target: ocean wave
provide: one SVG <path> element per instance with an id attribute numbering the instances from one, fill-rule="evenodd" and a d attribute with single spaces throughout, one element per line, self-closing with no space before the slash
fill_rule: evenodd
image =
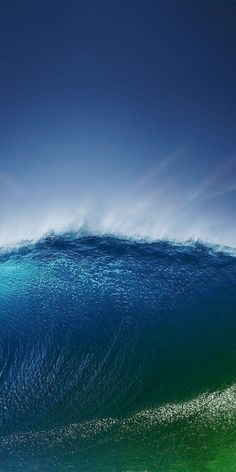
<path id="1" fill-rule="evenodd" d="M 52 454 L 57 470 L 63 470 L 67 463 L 58 450 L 59 445 L 67 454 L 73 470 L 155 470 L 163 464 L 163 470 L 185 470 L 185 459 L 189 470 L 194 462 L 191 454 L 186 458 L 182 434 L 191 447 L 190 437 L 199 442 L 219 426 L 236 439 L 234 432 L 236 363 L 235 330 L 236 326 L 236 261 L 234 253 L 229 253 L 221 248 L 190 241 L 186 243 L 162 241 L 152 242 L 83 233 L 70 232 L 63 234 L 52 234 L 36 242 L 2 250 L 0 256 L 0 305 L 1 309 L 0 366 L 0 442 L 5 470 L 9 470 L 14 450 L 18 462 L 22 452 L 20 445 L 24 444 L 25 465 L 23 470 L 31 470 L 36 456 L 43 457 L 41 445 L 46 443 Z M 132 459 L 117 466 L 102 459 L 112 439 L 122 450 L 124 441 L 130 441 Z M 139 457 L 140 468 L 135 457 L 135 451 L 142 443 L 155 458 L 148 469 Z M 169 460 L 162 458 L 161 449 L 165 441 L 170 453 L 174 443 L 169 436 L 174 435 L 181 444 L 181 453 L 169 454 Z M 201 460 L 206 464 L 211 456 L 210 449 Z M 77 469 L 82 456 L 85 468 Z M 35 470 L 48 470 L 45 463 Z M 101 428 L 101 434 L 93 436 L 97 429 Z M 193 419 L 196 431 L 190 426 Z M 167 460 L 174 461 L 173 469 Z M 155 455 L 157 444 L 159 453 Z"/>

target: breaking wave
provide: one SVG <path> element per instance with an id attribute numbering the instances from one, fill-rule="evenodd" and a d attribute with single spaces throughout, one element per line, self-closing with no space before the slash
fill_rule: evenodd
<path id="1" fill-rule="evenodd" d="M 51 235 L 35 243 L 22 245 L 15 249 L 2 250 L 0 257 L 0 455 L 1 471 L 36 470 L 41 472 L 54 470 L 103 471 L 224 471 L 235 470 L 236 458 L 234 447 L 236 440 L 236 259 L 234 254 L 198 243 L 184 244 L 177 243 L 136 241 L 108 236 L 66 234 Z"/>

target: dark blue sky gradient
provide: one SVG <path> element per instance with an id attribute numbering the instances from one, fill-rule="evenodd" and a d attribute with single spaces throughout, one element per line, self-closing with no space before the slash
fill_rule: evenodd
<path id="1" fill-rule="evenodd" d="M 162 225 L 168 237 L 182 236 L 211 237 L 216 234 L 219 241 L 234 245 L 234 226 L 236 185 L 235 134 L 236 112 L 236 2 L 138 2 L 134 1 L 118 2 L 43 2 L 7 1 L 1 3 L 0 26 L 0 51 L 1 63 L 0 86 L 0 192 L 1 230 L 10 239 L 9 232 L 19 227 L 19 219 L 34 227 L 35 214 L 39 222 L 48 219 L 39 232 L 50 228 L 50 217 L 69 209 L 70 216 L 60 217 L 60 224 L 73 219 L 72 215 L 85 200 L 93 207 L 97 203 L 96 216 L 101 210 L 101 220 L 108 210 L 107 202 L 115 209 L 122 194 L 122 209 L 130 205 L 128 216 L 119 208 L 116 219 L 125 223 L 116 229 L 127 228 L 125 220 L 135 219 L 135 233 L 143 226 L 142 216 L 145 217 L 147 232 L 154 227 L 156 237 Z M 172 228 L 176 207 L 171 204 L 181 198 L 176 224 Z M 185 233 L 177 233 L 178 220 L 184 222 Z M 131 201 L 137 202 L 137 194 L 140 203 L 137 210 Z M 169 220 L 162 220 L 166 208 Z M 158 167 L 166 159 L 163 171 Z M 50 205 L 50 216 L 45 216 Z M 19 238 L 25 234 L 20 230 Z"/>

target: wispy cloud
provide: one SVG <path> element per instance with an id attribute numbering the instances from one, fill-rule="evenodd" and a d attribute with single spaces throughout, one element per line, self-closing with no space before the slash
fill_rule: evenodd
<path id="1" fill-rule="evenodd" d="M 183 155 L 185 150 L 185 146 L 183 145 L 182 145 L 169 154 L 167 156 L 160 160 L 158 160 L 157 164 L 147 171 L 142 178 L 137 181 L 132 190 L 135 191 L 140 189 L 151 181 L 160 176 L 167 170 L 169 169 L 171 165 Z"/>
<path id="2" fill-rule="evenodd" d="M 20 198 L 24 196 L 25 196 L 25 191 L 16 183 L 14 179 L 9 176 L 10 175 L 5 173 L 1 171 L 0 172 L 0 186 L 2 185 L 6 188 L 12 193 L 16 196 Z"/>
<path id="3" fill-rule="evenodd" d="M 236 188 L 236 182 L 230 182 L 230 176 L 228 182 L 225 176 L 231 172 L 236 166 L 236 156 L 233 156 L 220 164 L 216 167 L 215 171 L 205 178 L 200 183 L 196 188 L 192 190 L 186 198 L 184 203 L 181 209 L 185 208 L 194 202 L 198 200 L 202 200 L 216 197 L 230 192 Z M 224 183 L 221 182 L 224 177 Z"/>

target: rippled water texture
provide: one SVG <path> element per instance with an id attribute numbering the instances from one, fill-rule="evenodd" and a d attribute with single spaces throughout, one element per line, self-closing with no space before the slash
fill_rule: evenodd
<path id="1" fill-rule="evenodd" d="M 236 471 L 236 255 L 199 244 L 173 244 L 166 242 L 147 243 L 108 237 L 70 235 L 51 236 L 34 244 L 23 245 L 14 250 L 2 250 L 0 257 L 0 471 L 41 471 L 135 472 L 154 471 L 177 472 Z"/>

